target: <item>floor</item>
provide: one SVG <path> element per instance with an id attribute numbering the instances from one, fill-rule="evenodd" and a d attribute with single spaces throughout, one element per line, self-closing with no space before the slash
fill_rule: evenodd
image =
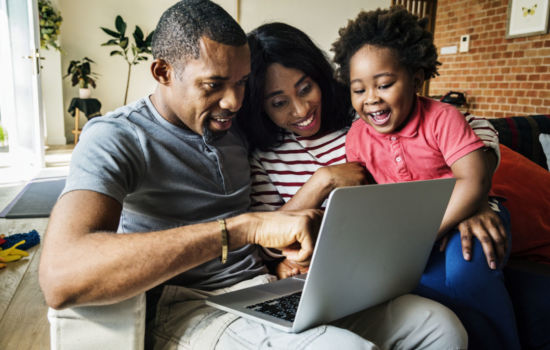
<path id="1" fill-rule="evenodd" d="M 7 267 L 0 270 L 0 350 L 50 349 L 49 340 L 49 325 L 46 317 L 47 307 L 38 284 L 38 267 L 41 244 L 29 249 L 29 256 L 15 262 L 7 263 Z M 32 169 L 17 167 L 0 167 L 0 210 L 7 206 L 30 179 L 36 177 L 46 177 L 66 175 L 73 146 L 65 146 L 49 147 L 46 151 L 46 168 L 40 169 Z M 42 239 L 48 222 L 48 218 L 22 219 L 6 219 L 0 218 L 0 234 L 8 235 L 26 232 L 36 229 L 40 234 Z"/>

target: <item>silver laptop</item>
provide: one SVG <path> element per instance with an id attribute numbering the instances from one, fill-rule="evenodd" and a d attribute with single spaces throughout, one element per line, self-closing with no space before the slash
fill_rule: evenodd
<path id="1" fill-rule="evenodd" d="M 267 324 L 287 332 L 300 332 L 320 324 L 324 324 L 376 305 L 413 290 L 417 285 L 424 270 L 454 186 L 455 178 L 391 184 L 345 187 L 334 190 L 329 197 L 307 276 L 302 275 L 207 298 L 206 303 L 214 307 Z"/>

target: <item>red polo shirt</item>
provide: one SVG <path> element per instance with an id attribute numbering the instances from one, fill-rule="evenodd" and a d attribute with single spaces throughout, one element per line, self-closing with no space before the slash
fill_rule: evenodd
<path id="1" fill-rule="evenodd" d="M 419 96 L 416 100 L 414 111 L 402 129 L 397 132 L 386 134 L 377 133 L 371 126 L 361 119 L 356 120 L 352 125 L 347 135 L 346 142 L 346 152 L 347 160 L 361 162 L 372 174 L 377 183 L 390 183 L 453 177 L 450 166 L 457 160 L 475 150 L 485 146 L 473 131 L 463 115 L 455 108 L 450 105 Z"/>

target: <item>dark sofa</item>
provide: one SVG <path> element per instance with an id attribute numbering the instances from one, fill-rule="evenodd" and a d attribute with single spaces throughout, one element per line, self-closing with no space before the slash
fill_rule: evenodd
<path id="1" fill-rule="evenodd" d="M 550 349 L 550 264 L 534 262 L 524 258 L 512 256 L 504 270 L 505 279 L 514 305 L 519 332 L 523 349 Z M 550 115 L 534 115 L 532 116 L 519 116 L 503 118 L 488 119 L 498 132 L 500 143 L 521 154 L 547 170 L 548 164 L 545 154 L 539 141 L 539 133 L 550 134 Z M 547 214 L 550 215 L 550 207 Z M 544 234 L 550 235 L 550 231 Z"/>

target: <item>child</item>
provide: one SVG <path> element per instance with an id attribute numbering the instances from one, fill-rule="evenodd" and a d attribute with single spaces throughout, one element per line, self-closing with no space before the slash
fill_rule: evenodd
<path id="1" fill-rule="evenodd" d="M 354 122 L 347 135 L 346 146 L 347 161 L 360 161 L 371 173 L 377 183 L 385 183 L 455 177 L 457 181 L 438 234 L 449 242 L 443 253 L 434 248 L 417 293 L 443 303 L 458 314 L 469 333 L 471 348 L 520 348 L 512 306 L 495 259 L 490 259 L 489 269 L 483 258 L 481 243 L 476 240 L 471 255 L 467 253 L 461 258 L 461 234 L 456 230 L 449 232 L 459 223 L 473 214 L 486 199 L 490 186 L 490 175 L 483 157 L 483 144 L 470 128 L 463 115 L 452 106 L 416 95 L 425 80 L 437 76 L 437 54 L 432 35 L 425 28 L 426 22 L 400 7 L 361 13 L 339 32 L 340 37 L 333 45 L 339 76 L 350 88 L 352 105 L 360 118 Z"/>

